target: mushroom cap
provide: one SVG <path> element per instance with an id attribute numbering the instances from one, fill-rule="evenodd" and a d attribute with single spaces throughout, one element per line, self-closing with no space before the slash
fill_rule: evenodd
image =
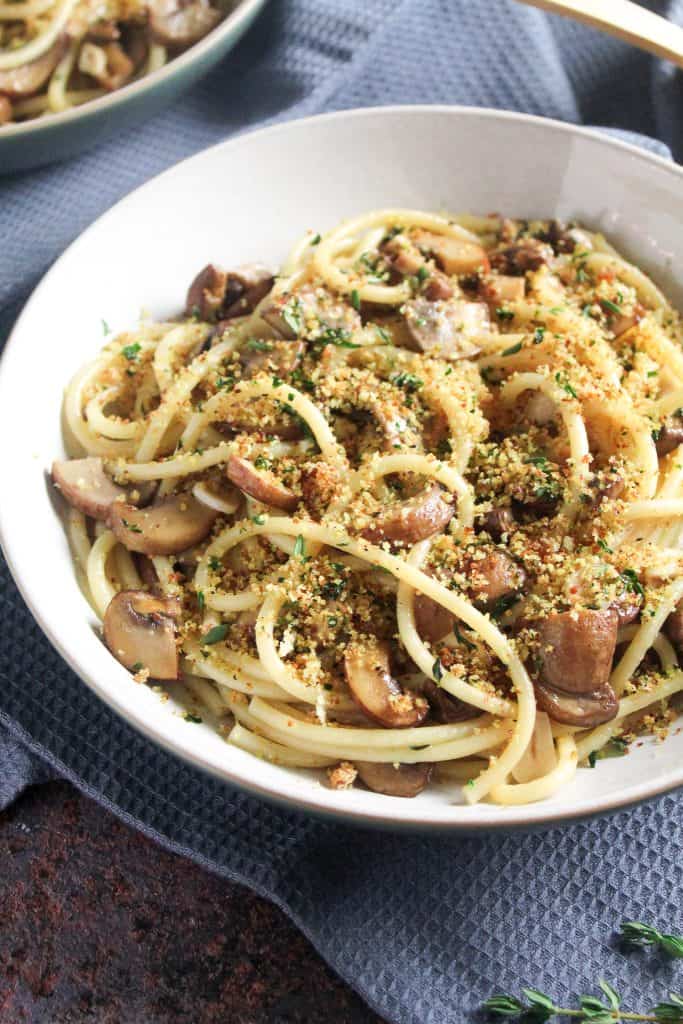
<path id="1" fill-rule="evenodd" d="M 228 479 L 236 485 L 240 490 L 266 505 L 291 512 L 295 510 L 299 502 L 299 498 L 295 493 L 278 481 L 276 477 L 267 471 L 261 471 L 249 460 L 232 454 L 228 461 L 226 469 Z"/>
<path id="2" fill-rule="evenodd" d="M 489 268 L 489 260 L 485 249 L 475 242 L 419 229 L 411 234 L 412 239 L 420 249 L 432 255 L 441 269 L 450 276 L 476 273 L 480 270 L 486 272 Z"/>
<path id="3" fill-rule="evenodd" d="M 120 663 L 130 670 L 147 669 L 151 678 L 165 680 L 178 679 L 179 665 L 178 652 L 176 644 L 176 623 L 180 616 L 180 605 L 176 598 L 159 598 L 142 591 L 120 591 L 110 602 L 105 613 L 103 623 L 104 638 L 107 646 Z"/>
<path id="4" fill-rule="evenodd" d="M 479 552 L 475 548 L 475 553 L 466 559 L 464 570 L 468 577 L 468 589 L 475 604 L 482 608 L 491 608 L 500 600 L 511 596 L 524 588 L 527 578 L 523 567 L 519 564 L 504 551 L 498 548 L 480 550 L 483 557 L 476 557 Z"/>
<path id="5" fill-rule="evenodd" d="M 368 788 L 375 792 L 395 797 L 412 798 L 418 795 L 426 786 L 431 778 L 432 770 L 432 765 L 419 763 L 394 765 L 385 763 L 363 762 L 353 762 L 359 777 Z"/>
<path id="6" fill-rule="evenodd" d="M 110 526 L 119 541 L 129 550 L 151 555 L 164 555 L 177 554 L 201 542 L 209 533 L 218 514 L 215 510 L 200 502 L 192 494 L 184 492 L 172 495 L 143 510 L 122 502 L 116 502 L 111 509 Z"/>
<path id="7" fill-rule="evenodd" d="M 587 609 L 552 614 L 536 625 L 539 642 L 539 648 L 536 654 L 540 684 L 567 694 L 592 694 L 608 684 L 617 641 L 618 619 L 617 613 L 610 609 L 597 610 Z"/>
<path id="8" fill-rule="evenodd" d="M 449 693 L 428 679 L 424 686 L 424 692 L 430 704 L 435 719 L 442 723 L 447 724 L 463 722 L 479 716 L 481 711 Z"/>
<path id="9" fill-rule="evenodd" d="M 444 529 L 454 514 L 455 510 L 452 504 L 444 500 L 443 491 L 439 484 L 434 484 L 406 501 L 393 503 L 377 514 L 373 522 L 360 533 L 363 538 L 374 543 L 385 541 L 412 544 L 430 537 Z"/>
<path id="10" fill-rule="evenodd" d="M 608 682 L 590 693 L 570 693 L 546 686 L 534 680 L 537 706 L 547 713 L 551 719 L 559 723 L 586 728 L 591 728 L 609 721 L 616 717 L 620 703 Z"/>
<path id="11" fill-rule="evenodd" d="M 387 644 L 350 645 L 345 654 L 344 666 L 347 683 L 354 699 L 366 714 L 387 728 L 405 728 L 419 725 L 428 713 L 428 701 L 410 692 L 404 692 L 390 672 L 389 649 Z"/>
<path id="12" fill-rule="evenodd" d="M 89 457 L 81 459 L 55 461 L 52 466 L 51 475 L 53 482 L 70 505 L 87 515 L 100 520 L 107 520 L 114 504 L 129 501 L 129 490 L 116 484 L 105 472 L 103 461 L 100 457 Z"/>

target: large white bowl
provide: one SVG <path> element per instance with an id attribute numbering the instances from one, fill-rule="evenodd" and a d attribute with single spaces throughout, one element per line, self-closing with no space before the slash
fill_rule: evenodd
<path id="1" fill-rule="evenodd" d="M 313 775 L 272 766 L 226 744 L 208 725 L 189 724 L 145 686 L 139 686 L 105 649 L 94 628 L 95 620 L 76 583 L 65 536 L 46 484 L 46 469 L 61 451 L 60 412 L 63 385 L 80 364 L 95 355 L 102 343 L 101 319 L 117 330 L 132 324 L 143 308 L 160 318 L 179 309 L 189 279 L 210 258 L 225 264 L 260 259 L 277 263 L 304 229 L 324 230 L 343 217 L 383 205 L 576 218 L 603 232 L 651 274 L 676 303 L 683 304 L 683 281 L 673 274 L 683 263 L 683 171 L 663 160 L 587 130 L 527 116 L 474 109 L 412 107 L 343 112 L 258 131 L 206 151 L 158 177 L 115 206 L 66 251 L 37 288 L 14 329 L 0 367 L 0 478 L 5 484 L 0 505 L 0 537 L 13 574 L 36 619 L 53 644 L 92 690 L 147 736 L 204 769 L 256 793 L 307 809 L 368 823 L 461 829 L 542 824 L 602 812 L 653 796 L 683 784 L 683 732 L 659 744 L 645 742 L 624 758 L 600 762 L 594 770 L 579 770 L 575 782 L 549 801 L 519 808 L 461 805 L 452 788 L 435 788 L 409 801 L 362 791 L 331 792 Z"/>

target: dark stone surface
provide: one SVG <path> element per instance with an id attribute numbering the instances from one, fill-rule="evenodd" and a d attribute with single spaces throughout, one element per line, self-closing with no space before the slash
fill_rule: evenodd
<path id="1" fill-rule="evenodd" d="M 31 789 L 0 818 L 0 1024 L 81 1024 L 176 1024 L 382 1024 L 355 995 L 338 980 L 280 911 L 240 887 L 210 875 L 194 865 L 164 851 L 64 783 L 53 783 Z"/>

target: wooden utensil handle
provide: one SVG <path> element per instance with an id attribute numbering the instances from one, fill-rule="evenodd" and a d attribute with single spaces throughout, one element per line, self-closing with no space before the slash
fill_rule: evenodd
<path id="1" fill-rule="evenodd" d="M 648 10 L 629 0 L 521 0 L 529 5 L 557 14 L 572 18 L 590 26 L 604 31 L 657 56 L 671 61 L 679 66 L 683 66 L 683 28 Z"/>

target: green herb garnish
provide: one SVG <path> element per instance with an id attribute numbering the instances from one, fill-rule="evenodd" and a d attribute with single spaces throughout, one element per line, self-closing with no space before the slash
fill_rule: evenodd
<path id="1" fill-rule="evenodd" d="M 229 626 L 226 622 L 213 627 L 202 637 L 201 641 L 202 645 L 213 645 L 224 640 L 229 630 Z"/>
<path id="2" fill-rule="evenodd" d="M 141 349 L 141 345 L 137 342 L 122 347 L 122 354 L 127 360 L 132 361 L 136 359 Z"/>
<path id="3" fill-rule="evenodd" d="M 522 347 L 522 343 L 518 342 L 502 351 L 502 356 L 504 357 L 516 354 L 521 351 Z"/>
<path id="4" fill-rule="evenodd" d="M 678 935 L 663 933 L 654 927 L 640 922 L 627 921 L 621 923 L 620 930 L 621 938 L 626 945 L 639 948 L 653 947 L 674 958 L 683 958 L 683 937 Z"/>

